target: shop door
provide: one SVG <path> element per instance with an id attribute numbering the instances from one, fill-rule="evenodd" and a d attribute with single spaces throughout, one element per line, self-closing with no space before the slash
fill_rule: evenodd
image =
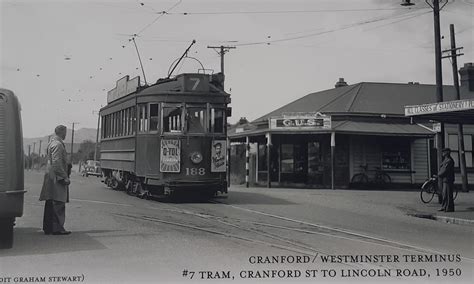
<path id="1" fill-rule="evenodd" d="M 323 183 L 324 167 L 322 159 L 322 153 L 321 144 L 318 140 L 317 142 L 313 141 L 314 142 L 308 142 L 307 147 L 307 165 L 308 163 L 307 172 L 307 183 L 314 185 L 322 185 Z"/>
<path id="2" fill-rule="evenodd" d="M 280 159 L 279 156 L 279 151 L 278 147 L 274 147 L 276 146 L 270 148 L 271 150 L 270 158 L 271 156 L 270 163 L 270 180 L 273 182 L 279 182 L 279 173 L 280 169 L 279 164 Z"/>

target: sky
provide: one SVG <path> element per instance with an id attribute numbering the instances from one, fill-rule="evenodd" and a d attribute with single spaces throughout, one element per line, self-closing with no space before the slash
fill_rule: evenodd
<path id="1" fill-rule="evenodd" d="M 234 123 L 242 117 L 252 120 L 310 93 L 330 89 L 341 77 L 350 84 L 362 82 L 378 82 L 435 84 L 433 10 L 422 0 L 412 0 L 415 5 L 410 8 L 400 6 L 401 0 L 137 0 L 58 0 L 54 1 L 34 0 L 0 0 L 0 87 L 13 90 L 19 97 L 22 107 L 23 133 L 25 137 L 36 137 L 50 134 L 56 125 L 63 124 L 70 127 L 74 121 L 77 128 L 96 128 L 99 107 L 106 105 L 106 91 L 114 88 L 117 80 L 126 75 L 143 77 L 135 47 L 130 39 L 134 36 L 143 64 L 148 85 L 167 76 L 172 63 L 181 56 L 194 38 L 196 42 L 174 74 L 196 72 L 203 66 L 210 72 L 220 72 L 220 57 L 216 51 L 208 46 L 235 46 L 225 54 L 225 89 L 231 94 L 233 115 L 228 121 Z M 441 12 L 442 51 L 450 48 L 449 24 L 455 24 L 457 47 L 462 46 L 464 55 L 458 58 L 458 67 L 474 60 L 474 0 L 450 0 Z M 449 59 L 443 59 L 443 83 L 453 85 L 452 68 Z"/>

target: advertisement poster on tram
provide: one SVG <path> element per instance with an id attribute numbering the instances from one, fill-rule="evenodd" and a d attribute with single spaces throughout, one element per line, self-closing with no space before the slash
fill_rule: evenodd
<path id="1" fill-rule="evenodd" d="M 227 150 L 226 144 L 226 140 L 215 140 L 212 142 L 211 155 L 211 171 L 214 172 L 225 172 L 226 170 L 226 148 Z"/>
<path id="2" fill-rule="evenodd" d="M 180 173 L 180 140 L 170 140 L 165 139 L 161 140 L 160 163 L 160 172 L 169 172 Z"/>

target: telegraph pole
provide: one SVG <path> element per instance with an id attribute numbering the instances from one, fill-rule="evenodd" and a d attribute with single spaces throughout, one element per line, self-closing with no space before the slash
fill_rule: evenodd
<path id="1" fill-rule="evenodd" d="M 42 140 L 40 140 L 39 143 L 39 156 L 41 159 L 41 152 Z"/>
<path id="2" fill-rule="evenodd" d="M 445 52 L 449 52 L 452 54 L 441 57 L 444 58 L 451 58 L 452 60 L 453 80 L 456 93 L 456 100 L 460 100 L 460 94 L 458 72 L 457 57 L 463 55 L 462 53 L 458 54 L 456 52 L 464 47 L 456 48 L 455 34 L 454 29 L 454 24 L 450 24 L 450 29 L 451 49 L 442 51 Z M 463 129 L 463 124 L 459 122 L 458 127 L 458 137 L 459 163 L 461 172 L 462 182 L 462 191 L 467 192 L 468 190 L 468 182 L 466 168 L 465 149 Z"/>
<path id="3" fill-rule="evenodd" d="M 220 51 L 217 53 L 220 55 L 221 59 L 221 72 L 223 76 L 224 74 L 224 57 L 225 53 L 229 52 L 231 48 L 232 49 L 234 49 L 237 47 L 233 46 L 226 46 L 220 45 L 222 46 L 208 46 L 207 48 L 219 49 Z M 222 84 L 224 90 L 224 81 Z M 225 76 L 224 77 L 225 79 Z"/>
<path id="4" fill-rule="evenodd" d="M 72 122 L 72 129 L 71 144 L 71 158 L 70 160 L 72 166 L 73 163 L 73 154 L 74 138 L 74 128 L 75 124 L 80 124 L 77 122 Z"/>
<path id="5" fill-rule="evenodd" d="M 97 126 L 96 141 L 95 145 L 94 160 L 97 161 L 98 159 L 98 151 L 99 135 L 100 119 L 100 112 L 97 112 L 98 117 L 97 122 Z M 94 110 L 93 113 L 95 112 Z"/>
<path id="6" fill-rule="evenodd" d="M 28 169 L 31 170 L 31 145 L 28 145 Z"/>

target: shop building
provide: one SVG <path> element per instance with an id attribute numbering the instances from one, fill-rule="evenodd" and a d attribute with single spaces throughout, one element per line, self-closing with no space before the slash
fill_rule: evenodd
<path id="1" fill-rule="evenodd" d="M 247 180 L 250 185 L 325 188 L 345 188 L 351 186 L 351 179 L 355 174 L 365 172 L 371 180 L 377 171 L 382 171 L 390 176 L 391 184 L 400 185 L 419 185 L 436 171 L 436 157 L 433 140 L 436 130 L 436 124 L 427 119 L 415 120 L 411 117 L 405 116 L 405 105 L 418 105 L 436 101 L 436 86 L 411 82 L 407 84 L 363 82 L 349 85 L 341 78 L 334 88 L 310 94 L 277 109 L 249 123 L 232 128 L 229 132 L 229 138 L 232 144 L 232 153 L 237 153 L 236 149 L 243 148 L 249 158 L 247 165 Z M 464 128 L 466 147 L 466 156 L 470 156 L 467 169 L 473 172 L 472 155 L 472 140 L 474 133 L 474 126 L 467 124 Z M 446 125 L 446 145 L 452 144 L 457 129 L 455 125 Z M 444 86 L 444 95 L 446 100 L 453 100 L 455 96 L 454 86 Z M 468 177 L 474 181 L 474 175 Z"/>

